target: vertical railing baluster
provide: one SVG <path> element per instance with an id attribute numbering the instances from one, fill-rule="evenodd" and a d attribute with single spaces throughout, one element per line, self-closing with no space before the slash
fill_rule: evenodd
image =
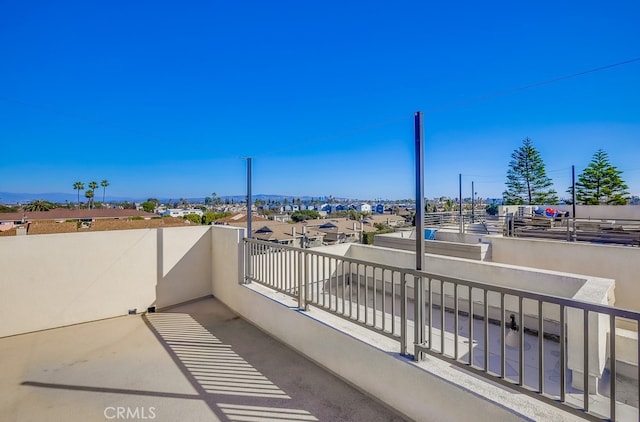
<path id="1" fill-rule="evenodd" d="M 372 268 L 372 275 L 373 293 L 372 291 L 373 299 L 373 321 L 372 326 L 375 327 L 377 326 L 377 288 L 376 273 L 377 267 L 374 265 Z"/>
<path id="2" fill-rule="evenodd" d="M 353 310 L 353 277 L 352 266 L 352 262 L 348 262 L 349 292 L 349 296 L 348 300 L 349 306 L 349 318 L 352 318 Z"/>
<path id="3" fill-rule="evenodd" d="M 287 250 L 289 251 L 283 251 L 284 265 L 286 265 L 288 269 L 290 265 L 292 260 L 295 253 L 295 251 Z M 287 283 L 291 284 L 291 277 L 290 275 L 287 281 Z M 282 274 L 284 272 L 284 268 L 283 268 L 278 272 Z"/>
<path id="4" fill-rule="evenodd" d="M 266 245 L 263 245 L 262 248 L 262 282 L 266 284 L 267 283 L 269 267 L 268 262 L 269 256 L 269 252 Z"/>
<path id="5" fill-rule="evenodd" d="M 423 282 L 423 277 L 421 276 L 414 276 L 414 361 L 421 361 L 424 354 L 418 347 L 423 345 L 424 341 L 424 325 L 422 325 L 424 320 L 423 313 L 424 315 L 424 300 L 423 295 L 424 291 Z"/>
<path id="6" fill-rule="evenodd" d="M 365 283 L 364 287 L 365 297 L 365 304 L 364 308 L 365 314 L 365 324 L 368 325 L 368 321 L 369 319 L 368 317 L 369 313 L 368 288 L 368 283 L 367 270 L 368 266 L 364 264 L 364 279 Z"/>
<path id="7" fill-rule="evenodd" d="M 261 278 L 261 262 L 260 245 L 256 244 L 253 244 L 254 251 L 254 255 L 253 260 L 256 266 L 252 266 L 252 271 L 254 278 L 260 280 Z"/>
<path id="8" fill-rule="evenodd" d="M 356 303 L 357 307 L 356 312 L 357 318 L 356 316 L 357 321 L 360 321 L 360 266 L 359 262 L 356 266 Z"/>
<path id="9" fill-rule="evenodd" d="M 615 315 L 609 314 L 610 326 L 610 336 L 609 334 L 610 342 L 610 420 L 615 422 L 616 418 L 616 320 Z"/>
<path id="10" fill-rule="evenodd" d="M 286 289 L 288 289 L 293 285 L 292 280 L 293 278 L 291 272 L 291 265 L 289 265 L 289 256 L 291 251 L 285 250 L 281 250 L 278 255 L 279 261 L 278 274 L 278 278 L 281 278 L 283 281 Z"/>
<path id="11" fill-rule="evenodd" d="M 382 273 L 381 275 L 382 281 L 382 331 L 384 332 L 386 328 L 386 296 L 385 275 L 385 271 L 387 271 L 383 268 L 381 269 Z"/>
<path id="12" fill-rule="evenodd" d="M 332 293 L 333 271 L 333 263 L 335 259 L 336 258 L 328 258 L 329 260 L 328 282 L 328 297 L 329 305 L 328 309 L 332 311 L 333 305 Z"/>
<path id="13" fill-rule="evenodd" d="M 298 289 L 298 309 L 304 309 L 303 298 L 303 261 L 303 254 L 299 252 L 297 253 L 298 271 L 298 285 L 297 283 Z"/>
<path id="14" fill-rule="evenodd" d="M 341 260 L 340 268 L 342 277 L 341 278 L 342 282 L 341 295 L 341 314 L 344 315 L 345 313 L 345 292 L 346 288 L 345 279 L 345 270 L 344 272 L 345 261 Z"/>
<path id="15" fill-rule="evenodd" d="M 279 263 L 281 258 L 280 249 L 276 246 L 274 254 L 274 275 L 272 279 L 272 283 L 277 283 L 281 288 L 285 290 L 287 289 L 286 282 L 279 274 L 279 270 L 281 267 Z"/>
<path id="16" fill-rule="evenodd" d="M 470 286 L 468 286 L 468 316 L 469 322 L 468 320 L 469 326 L 468 330 L 469 332 L 469 353 L 468 351 L 469 357 L 469 365 L 473 367 L 473 348 L 474 332 L 473 328 L 474 322 L 473 314 L 474 316 L 473 303 L 473 288 Z"/>
<path id="17" fill-rule="evenodd" d="M 244 276 L 242 282 L 246 284 L 247 283 L 249 283 L 249 280 L 251 276 L 251 269 L 250 271 L 251 263 L 250 265 L 251 257 L 251 245 L 246 239 L 243 244 L 244 261 L 245 265 L 244 270 Z"/>
<path id="18" fill-rule="evenodd" d="M 267 258 L 266 263 L 266 267 L 265 284 L 272 286 L 274 286 L 274 283 L 272 283 L 272 263 L 273 255 L 271 246 L 267 246 L 266 256 Z"/>
<path id="19" fill-rule="evenodd" d="M 323 255 L 322 259 L 322 263 L 323 267 L 322 272 L 322 278 L 323 282 L 322 287 L 322 306 L 326 308 L 326 300 L 329 296 L 328 295 L 330 283 L 330 259 Z"/>
<path id="20" fill-rule="evenodd" d="M 275 247 L 271 247 L 269 252 L 271 260 L 270 263 L 270 277 L 268 283 L 269 286 L 275 286 L 275 288 L 281 288 L 280 283 L 279 277 L 277 277 L 276 268 L 276 262 L 277 256 Z"/>
<path id="21" fill-rule="evenodd" d="M 524 340 L 525 327 L 524 320 L 524 308 L 523 297 L 519 295 L 519 326 L 520 324 L 518 335 L 519 333 L 519 378 L 518 382 L 520 386 L 524 386 L 525 367 L 524 360 L 525 359 Z"/>
<path id="22" fill-rule="evenodd" d="M 303 271 L 305 296 L 304 299 L 304 307 L 305 311 L 309 311 L 309 305 L 311 301 L 311 297 L 313 285 L 312 287 L 311 282 L 312 273 L 311 262 L 311 256 L 303 248 L 302 252 L 304 256 L 304 263 L 303 261 L 304 266 Z"/>
<path id="23" fill-rule="evenodd" d="M 457 283 L 453 283 L 454 293 L 454 325 L 453 329 L 454 337 L 454 359 L 457 360 L 458 358 L 458 327 L 459 319 L 458 310 L 459 312 L 458 305 L 458 287 Z"/>
<path id="24" fill-rule="evenodd" d="M 501 344 L 501 378 L 506 379 L 506 340 L 505 336 L 506 332 L 505 327 L 505 294 L 501 292 L 500 295 L 500 304 L 501 308 L 500 319 Z"/>
<path id="25" fill-rule="evenodd" d="M 391 331 L 394 335 L 395 334 L 397 333 L 396 328 L 396 318 L 395 320 L 396 312 L 396 295 L 395 293 L 396 291 L 394 279 L 395 279 L 395 271 L 391 271 L 391 307 L 392 307 L 391 311 L 392 317 L 391 322 L 392 324 Z"/>
<path id="26" fill-rule="evenodd" d="M 543 307 L 543 301 L 539 300 L 538 303 L 538 313 L 539 317 L 538 324 L 538 345 L 539 363 L 538 361 L 539 393 L 544 395 L 544 329 L 543 322 L 544 324 Z"/>
<path id="27" fill-rule="evenodd" d="M 320 257 L 319 255 L 315 255 L 315 281 L 316 289 L 314 303 L 317 305 L 321 304 L 320 303 L 320 281 L 321 279 L 320 274 L 320 270 L 319 265 Z"/>
<path id="28" fill-rule="evenodd" d="M 428 277 L 428 289 L 429 289 L 427 297 L 427 304 L 429 324 L 428 327 L 428 345 L 429 349 L 433 350 L 433 293 L 432 295 L 433 289 L 433 279 Z"/>
<path id="29" fill-rule="evenodd" d="M 566 399 L 566 338 L 565 315 L 565 305 L 561 304 L 560 307 L 560 402 L 564 403 Z"/>
<path id="30" fill-rule="evenodd" d="M 445 356 L 445 333 L 446 329 L 445 318 L 445 305 L 444 301 L 445 297 L 445 285 L 443 280 L 440 280 L 440 306 L 441 328 L 441 354 Z"/>
<path id="31" fill-rule="evenodd" d="M 484 371 L 489 373 L 489 326 L 488 328 L 489 320 L 488 292 L 487 289 L 483 289 L 484 301 Z"/>
<path id="32" fill-rule="evenodd" d="M 401 272 L 400 277 L 400 292 L 401 300 L 400 304 L 401 322 L 400 320 L 401 328 L 401 343 L 400 352 L 403 356 L 407 354 L 407 303 L 406 274 Z"/>
<path id="33" fill-rule="evenodd" d="M 589 412 L 589 324 L 588 322 L 589 312 L 586 308 L 583 311 L 583 378 L 583 407 L 585 412 Z"/>
<path id="34" fill-rule="evenodd" d="M 254 250 L 254 254 L 255 254 L 253 258 L 254 265 L 252 266 L 252 270 L 255 279 L 260 280 L 261 269 L 260 266 L 260 262 L 259 245 L 255 244 L 253 244 Z"/>

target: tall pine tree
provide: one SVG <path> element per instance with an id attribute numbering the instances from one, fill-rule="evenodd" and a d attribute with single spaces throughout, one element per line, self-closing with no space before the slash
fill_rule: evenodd
<path id="1" fill-rule="evenodd" d="M 628 203 L 629 198 L 627 190 L 629 188 L 621 178 L 622 171 L 618 170 L 615 166 L 611 165 L 607 153 L 600 148 L 593 156 L 592 160 L 589 164 L 578 177 L 576 184 L 576 202 L 585 205 L 597 205 L 601 204 L 614 205 L 624 205 Z M 567 193 L 572 193 L 572 187 L 568 188 Z"/>
<path id="2" fill-rule="evenodd" d="M 531 139 L 527 138 L 523 141 L 523 145 L 512 153 L 507 174 L 506 190 L 503 194 L 503 200 L 506 205 L 537 204 L 558 204 L 558 199 L 557 194 L 555 190 L 551 189 L 552 183 L 551 179 L 546 175 L 545 166 L 539 152 L 534 148 Z"/>

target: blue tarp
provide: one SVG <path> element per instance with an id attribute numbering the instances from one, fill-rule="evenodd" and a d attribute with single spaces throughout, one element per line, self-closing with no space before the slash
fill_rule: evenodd
<path id="1" fill-rule="evenodd" d="M 437 229 L 425 229 L 424 232 L 424 239 L 427 240 L 435 240 L 435 236 L 437 231 Z"/>

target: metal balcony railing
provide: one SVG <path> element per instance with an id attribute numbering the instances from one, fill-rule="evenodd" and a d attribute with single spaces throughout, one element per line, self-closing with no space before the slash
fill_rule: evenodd
<path id="1" fill-rule="evenodd" d="M 503 385 L 592 420 L 639 420 L 638 404 L 640 400 L 638 388 L 640 352 L 637 340 L 640 329 L 640 313 L 608 306 L 455 278 L 306 249 L 302 249 L 245 238 L 245 280 L 262 284 L 298 299 L 299 308 L 317 307 L 398 341 L 401 354 L 421 361 L 424 354 L 432 355 Z"/>

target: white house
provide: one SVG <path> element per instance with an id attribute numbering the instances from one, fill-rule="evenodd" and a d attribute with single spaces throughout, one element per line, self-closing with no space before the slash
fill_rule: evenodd
<path id="1" fill-rule="evenodd" d="M 177 217 L 183 217 L 190 214 L 194 214 L 198 215 L 202 217 L 203 215 L 203 211 L 199 209 L 195 208 L 190 208 L 192 209 L 167 209 L 162 215 L 166 216 Z"/>
<path id="2" fill-rule="evenodd" d="M 371 205 L 370 205 L 366 203 L 364 203 L 357 205 L 356 208 L 357 211 L 363 213 L 371 213 L 372 210 Z"/>

